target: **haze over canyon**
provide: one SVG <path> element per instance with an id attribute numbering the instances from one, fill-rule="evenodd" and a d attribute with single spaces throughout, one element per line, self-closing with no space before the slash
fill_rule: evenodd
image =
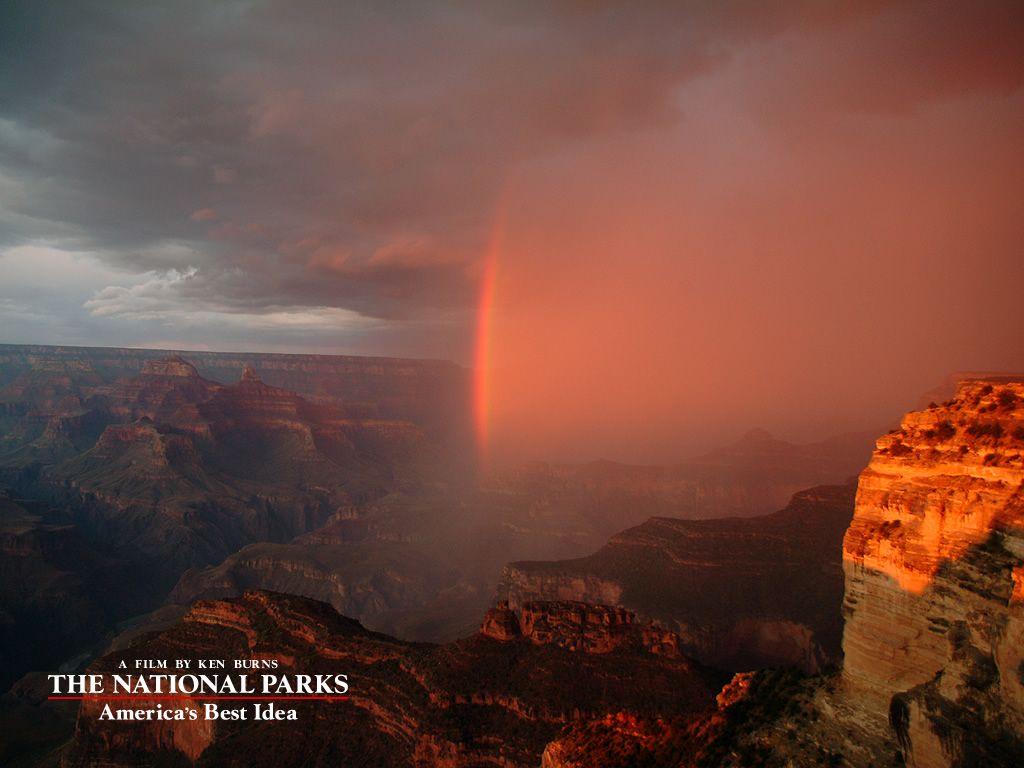
<path id="1" fill-rule="evenodd" d="M 358 764 L 468 766 L 497 761 L 516 766 L 648 765 L 687 766 L 811 764 L 967 766 L 1012 761 L 1023 756 L 1019 592 L 1024 385 L 1014 377 L 968 378 L 875 442 L 855 435 L 799 446 L 754 429 L 736 443 L 670 466 L 534 463 L 491 472 L 479 464 L 466 371 L 448 363 L 351 357 L 206 354 L 190 359 L 161 351 L 0 346 L 3 616 L 3 759 L 12 765 L 127 766 L 154 759 L 170 765 Z M 302 720 L 235 724 L 108 723 L 97 719 L 104 703 L 48 701 L 46 671 L 112 671 L 120 659 L 269 657 L 295 672 L 349 674 L 353 693 L 347 702 L 299 704 Z"/>
<path id="2" fill-rule="evenodd" d="M 980 768 L 1024 765 L 1024 68 L 1024 5 L 1018 0 L 423 1 L 303 0 L 4 0 L 0 5 L 0 766 L 12 768 Z M 164 668 L 272 670 L 286 680 L 342 679 L 345 692 L 185 690 L 56 691 L 53 683 Z"/>

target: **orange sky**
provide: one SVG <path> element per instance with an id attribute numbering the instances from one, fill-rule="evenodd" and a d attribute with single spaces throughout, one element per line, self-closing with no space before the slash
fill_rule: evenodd
<path id="1" fill-rule="evenodd" d="M 953 370 L 1024 370 L 1021 244 L 1024 240 L 1024 6 L 1017 0 L 864 0 L 860 2 L 499 2 L 407 4 L 267 0 L 259 3 L 71 3 L 57 23 L 45 3 L 8 4 L 0 13 L 0 341 L 432 357 L 477 365 L 476 427 L 495 457 L 672 461 L 762 426 L 784 437 L 810 440 L 849 430 L 877 431 Z"/>
<path id="2" fill-rule="evenodd" d="M 759 46 L 688 85 L 678 95 L 681 121 L 591 142 L 554 159 L 520 168 L 509 190 L 507 219 L 493 296 L 492 447 L 511 456 L 671 460 L 759 424 L 790 438 L 811 440 L 846 430 L 880 430 L 949 372 L 960 369 L 1024 369 L 1022 329 L 1024 128 L 1020 79 L 988 60 L 954 32 L 942 43 L 961 56 L 958 69 L 936 58 L 931 74 L 913 51 L 888 54 L 904 68 L 883 76 L 881 65 L 867 60 L 873 36 L 864 30 L 862 50 L 825 47 L 832 34 L 801 35 Z"/>

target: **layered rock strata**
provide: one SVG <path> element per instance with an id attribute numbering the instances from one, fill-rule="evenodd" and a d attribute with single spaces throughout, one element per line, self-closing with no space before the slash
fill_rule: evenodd
<path id="1" fill-rule="evenodd" d="M 843 678 L 851 697 L 879 718 L 885 717 L 908 755 L 917 767 L 967 765 L 1013 757 L 1024 761 L 1024 603 L 1020 600 L 1024 556 L 1024 381 L 1002 378 L 963 381 L 952 400 L 906 415 L 898 429 L 879 440 L 869 467 L 861 474 L 854 519 L 843 541 L 846 579 Z"/>
<path id="2" fill-rule="evenodd" d="M 830 765 L 869 768 L 912 766 L 919 768 L 964 768 L 1024 765 L 1024 407 L 1024 380 L 1006 377 L 963 380 L 950 400 L 907 415 L 897 429 L 878 440 L 872 460 L 859 479 L 854 517 L 845 535 L 842 552 L 845 576 L 843 666 L 840 672 L 801 680 L 760 672 L 752 680 L 757 692 L 745 694 L 718 720 L 666 722 L 612 718 L 570 726 L 545 751 L 547 768 L 579 768 L 586 765 L 715 766 L 759 766 Z"/>
<path id="3" fill-rule="evenodd" d="M 313 400 L 348 406 L 359 417 L 410 420 L 438 435 L 456 436 L 469 429 L 469 371 L 447 361 L 348 356 L 235 353 L 194 351 L 176 353 L 163 350 L 1 344 L 0 349 L 0 400 L 32 398 L 33 403 L 70 393 L 83 395 L 89 388 L 116 383 L 118 379 L 135 377 L 160 360 L 179 355 L 187 357 L 203 377 L 221 383 L 233 381 L 244 365 L 249 364 L 271 385 L 292 390 Z"/>
<path id="4" fill-rule="evenodd" d="M 631 717 L 651 718 L 662 712 L 695 714 L 713 703 L 719 680 L 688 660 L 619 646 L 610 652 L 570 651 L 537 635 L 498 640 L 486 632 L 443 646 L 405 643 L 366 630 L 356 621 L 342 617 L 322 603 L 273 593 L 250 592 L 240 599 L 197 603 L 181 624 L 100 660 L 91 668 L 96 672 L 113 672 L 122 660 L 157 658 L 257 658 L 277 660 L 283 673 L 347 674 L 351 685 L 349 701 L 299 703 L 299 722 L 211 722 L 203 720 L 172 724 L 99 722 L 101 702 L 83 702 L 74 741 L 62 754 L 62 766 L 133 766 L 144 762 L 164 765 L 255 766 L 355 764 L 381 766 L 537 766 L 546 745 L 569 723 L 620 711 Z M 569 606 L 537 606 L 554 625 Z"/>
<path id="5" fill-rule="evenodd" d="M 507 567 L 499 593 L 515 607 L 533 600 L 571 600 L 621 606 L 650 620 L 658 620 L 680 635 L 683 651 L 707 663 L 738 671 L 773 665 L 791 665 L 815 672 L 838 657 L 842 623 L 840 612 L 843 584 L 839 544 L 852 515 L 853 486 L 825 486 L 798 493 L 784 510 L 764 517 L 689 521 L 657 517 L 615 536 L 599 552 L 583 558 L 553 562 L 516 562 Z"/>
<path id="6" fill-rule="evenodd" d="M 673 658 L 680 657 L 678 636 L 657 626 L 639 621 L 634 614 L 624 609 L 578 602 L 554 602 L 532 601 L 512 609 L 506 601 L 488 611 L 480 633 L 501 641 L 511 641 L 522 638 L 538 645 L 553 645 L 570 651 L 592 653 L 609 653 L 618 649 L 641 650 Z"/>

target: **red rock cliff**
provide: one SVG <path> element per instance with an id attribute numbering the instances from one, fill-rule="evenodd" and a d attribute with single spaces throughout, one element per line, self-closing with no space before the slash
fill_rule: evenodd
<path id="1" fill-rule="evenodd" d="M 638 621 L 634 613 L 622 608 L 569 601 L 531 601 L 513 608 L 506 602 L 501 602 L 487 613 L 481 628 L 481 634 L 504 641 L 522 638 L 538 645 L 553 645 L 570 651 L 593 653 L 607 653 L 621 648 L 640 649 L 648 652 L 671 657 L 679 657 L 679 638 L 674 634 L 654 624 Z"/>
<path id="2" fill-rule="evenodd" d="M 879 439 L 871 462 L 860 478 L 854 518 L 844 540 L 845 599 L 844 678 L 852 697 L 877 716 L 887 716 L 909 759 L 918 767 L 952 765 L 984 757 L 985 744 L 1014 741 L 1024 730 L 1024 604 L 1020 601 L 1024 558 L 1024 381 L 1009 379 L 963 381 L 952 400 L 905 416 L 899 429 Z"/>

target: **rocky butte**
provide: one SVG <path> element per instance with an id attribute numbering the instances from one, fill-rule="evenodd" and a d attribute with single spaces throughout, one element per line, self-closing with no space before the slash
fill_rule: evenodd
<path id="1" fill-rule="evenodd" d="M 853 513 L 854 486 L 821 486 L 797 493 L 783 510 L 761 517 L 690 520 L 658 516 L 618 534 L 594 554 L 571 560 L 513 562 L 505 570 L 500 591 L 513 607 L 532 600 L 573 600 L 620 606 L 669 627 L 680 636 L 684 653 L 716 667 L 738 671 L 770 666 L 796 666 L 813 673 L 839 657 L 842 628 L 841 608 L 843 589 L 841 542 Z"/>
<path id="2" fill-rule="evenodd" d="M 964 380 L 951 401 L 906 415 L 899 429 L 879 440 L 870 464 L 860 477 L 854 519 L 844 539 L 844 569 L 846 577 L 843 684 L 849 696 L 877 721 L 887 720 L 910 763 L 921 768 L 933 766 L 1024 763 L 1024 437 L 1024 379 Z"/>
<path id="3" fill-rule="evenodd" d="M 75 738 L 59 755 L 62 766 L 198 765 L 203 766 L 447 766 L 451 768 L 488 765 L 529 768 L 539 765 L 545 747 L 568 724 L 621 711 L 626 717 L 649 718 L 665 713 L 693 716 L 713 703 L 721 678 L 674 652 L 671 642 L 625 613 L 568 604 L 537 604 L 517 615 L 488 616 L 480 633 L 445 646 L 404 642 L 368 630 L 320 602 L 275 593 L 249 592 L 237 599 L 198 602 L 179 625 L 98 660 L 89 670 L 109 674 L 124 660 L 156 658 L 274 658 L 280 663 L 279 674 L 346 674 L 351 686 L 347 702 L 294 702 L 299 721 L 194 721 L 100 722 L 103 702 L 85 701 L 79 712 Z"/>

